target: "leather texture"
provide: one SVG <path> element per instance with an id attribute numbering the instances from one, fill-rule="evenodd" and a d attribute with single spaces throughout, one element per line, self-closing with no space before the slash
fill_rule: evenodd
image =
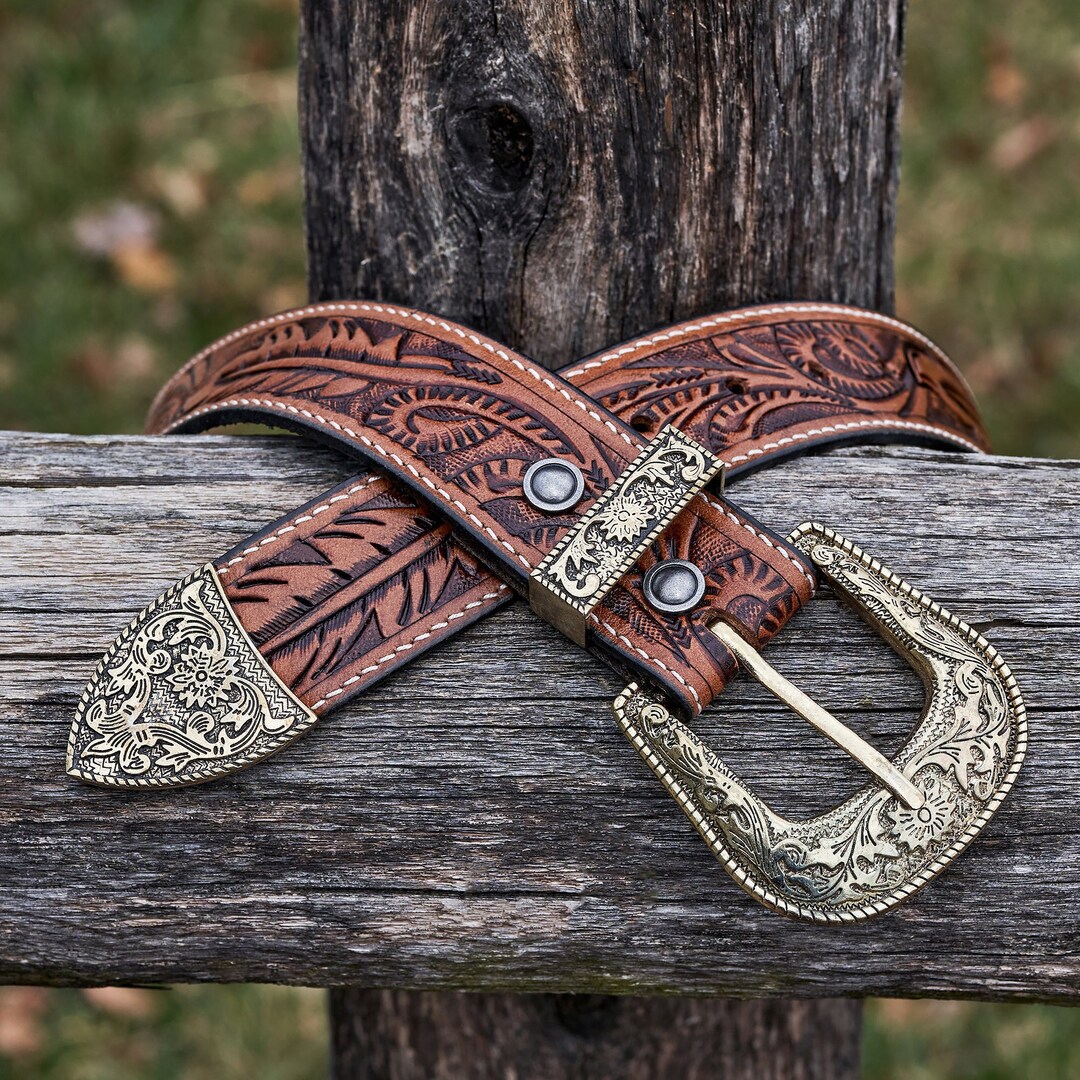
<path id="1" fill-rule="evenodd" d="M 209 347 L 178 374 L 154 404 L 150 430 L 191 430 L 234 419 L 264 419 L 328 436 L 399 474 L 412 488 L 378 474 L 352 479 L 244 542 L 215 563 L 238 617 L 275 670 L 314 711 L 325 711 L 511 597 L 507 585 L 484 567 L 490 564 L 520 591 L 526 573 L 578 518 L 540 515 L 521 498 L 521 476 L 532 460 L 567 455 L 583 466 L 591 502 L 622 469 L 652 432 L 669 421 L 710 447 L 736 473 L 812 445 L 871 439 L 979 449 L 986 444 L 970 394 L 955 369 L 930 342 L 894 319 L 832 305 L 776 305 L 701 319 L 628 343 L 570 368 L 565 382 L 480 335 L 421 313 L 357 302 L 314 306 L 261 321 Z M 811 593 L 811 570 L 791 547 L 732 507 L 705 495 L 678 519 L 603 606 L 593 628 L 596 647 L 663 687 L 691 714 L 706 706 L 736 669 L 734 659 L 703 627 L 721 611 L 759 645 L 775 634 Z M 688 557 L 705 571 L 710 592 L 693 616 L 659 616 L 641 599 L 640 579 L 657 557 Z"/>
<path id="2" fill-rule="evenodd" d="M 386 477 L 372 473 L 353 477 L 244 541 L 214 563 L 228 600 L 256 646 L 297 697 L 316 712 L 324 712 L 358 693 L 379 679 L 513 598 L 514 592 L 453 539 L 451 527 L 422 506 L 410 492 Z"/>
<path id="3" fill-rule="evenodd" d="M 558 376 L 464 328 L 418 312 L 358 303 L 352 318 L 302 314 L 255 333 L 240 348 L 219 352 L 188 391 L 163 398 L 163 430 L 196 430 L 208 424 L 259 416 L 331 440 L 379 465 L 450 521 L 456 536 L 516 591 L 525 592 L 529 574 L 591 505 L 640 453 L 648 439 L 577 393 Z M 802 555 L 732 507 L 698 496 L 690 502 L 647 557 L 613 589 L 589 619 L 589 646 L 630 673 L 659 684 L 693 713 L 706 706 L 738 668 L 733 657 L 708 630 L 708 624 L 723 614 L 750 640 L 762 644 L 813 594 L 813 570 Z M 642 596 L 641 577 L 655 558 L 673 554 L 696 563 L 709 585 L 703 605 L 688 615 L 674 618 L 655 611 Z M 524 498 L 522 476 L 531 465 L 550 456 L 574 461 L 585 476 L 585 495 L 573 512 L 545 515 Z"/>
<path id="4" fill-rule="evenodd" d="M 987 452 L 989 443 L 970 389 L 951 361 L 926 337 L 892 317 L 837 305 L 787 304 L 751 308 L 686 322 L 626 343 L 573 366 L 561 374 L 597 402 L 648 435 L 669 422 L 715 452 L 729 467 L 728 480 L 747 470 L 814 447 L 864 442 L 911 443 Z"/>

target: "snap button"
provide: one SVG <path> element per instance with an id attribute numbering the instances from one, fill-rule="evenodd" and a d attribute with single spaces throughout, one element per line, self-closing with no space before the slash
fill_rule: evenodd
<path id="1" fill-rule="evenodd" d="M 685 560 L 673 559 L 658 562 L 646 573 L 642 587 L 647 602 L 655 609 L 664 613 L 679 614 L 690 610 L 699 603 L 705 593 L 705 579 L 700 570 L 692 563 Z"/>
<path id="2" fill-rule="evenodd" d="M 584 493 L 584 476 L 575 464 L 559 458 L 546 458 L 531 465 L 526 472 L 523 481 L 524 494 L 528 502 L 537 509 L 549 512 L 555 512 L 568 509 L 580 501 Z"/>

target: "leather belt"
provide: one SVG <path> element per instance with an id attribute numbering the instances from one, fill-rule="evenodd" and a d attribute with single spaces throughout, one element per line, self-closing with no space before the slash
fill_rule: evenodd
<path id="1" fill-rule="evenodd" d="M 851 871 L 868 853 L 814 870 L 811 841 L 758 802 L 663 702 L 690 718 L 709 705 L 742 665 L 873 772 L 869 812 L 887 823 L 929 817 L 928 841 L 907 846 L 903 886 L 929 871 L 1006 791 L 1023 755 L 1024 711 L 1009 671 L 975 632 L 928 602 L 832 531 L 805 525 L 785 539 L 720 496 L 723 480 L 812 447 L 871 440 L 979 450 L 988 446 L 970 391 L 948 359 L 921 334 L 887 316 L 836 305 L 779 304 L 701 318 L 627 343 L 555 374 L 472 330 L 421 312 L 359 301 L 314 305 L 253 323 L 198 353 L 165 387 L 150 410 L 150 432 L 189 432 L 236 421 L 268 423 L 329 442 L 370 468 L 258 532 L 162 594 L 114 642 L 81 700 L 69 742 L 68 772 L 107 787 L 165 786 L 201 782 L 251 764 L 289 743 L 322 715 L 520 592 L 538 614 L 636 680 L 615 704 L 618 722 L 742 886 L 775 909 L 822 922 L 866 917 L 903 899 L 895 865 L 873 888 Z M 922 671 L 944 654 L 942 683 L 906 751 L 891 763 L 766 666 L 757 652 L 810 599 L 819 576 L 849 596 Z M 955 752 L 961 729 L 933 735 L 931 715 L 950 706 L 961 666 L 977 705 L 998 701 L 1002 731 L 965 743 L 972 774 L 930 764 Z M 854 809 L 845 804 L 825 831 L 835 831 Z M 967 650 L 937 640 L 944 633 L 962 637 Z"/>

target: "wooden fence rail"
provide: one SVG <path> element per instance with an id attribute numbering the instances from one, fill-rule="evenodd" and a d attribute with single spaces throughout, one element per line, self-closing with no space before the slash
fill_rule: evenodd
<path id="1" fill-rule="evenodd" d="M 812 518 L 831 524 L 989 636 L 1012 666 L 1030 707 L 1030 752 L 1015 790 L 975 845 L 939 880 L 894 914 L 858 927 L 804 927 L 767 912 L 736 889 L 613 724 L 608 703 L 621 686 L 613 674 L 515 604 L 322 721 L 312 733 L 271 761 L 204 788 L 123 794 L 88 787 L 64 775 L 63 752 L 71 711 L 99 655 L 133 613 L 167 584 L 350 470 L 349 462 L 293 438 L 0 436 L 0 822 L 0 981 L 79 984 L 262 980 L 322 985 L 781 996 L 894 994 L 1072 1001 L 1080 997 L 1080 837 L 1075 807 L 1080 786 L 1080 563 L 1077 464 L 872 448 L 802 458 L 732 485 L 731 498 L 780 531 Z M 770 652 L 775 664 L 888 752 L 897 749 L 922 699 L 917 679 L 868 631 L 827 596 L 816 599 Z M 755 686 L 741 679 L 701 723 L 719 749 L 783 811 L 813 810 L 839 800 L 863 781 L 856 767 Z"/>

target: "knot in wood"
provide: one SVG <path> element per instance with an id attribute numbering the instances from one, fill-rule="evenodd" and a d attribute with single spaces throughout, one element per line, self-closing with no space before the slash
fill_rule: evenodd
<path id="1" fill-rule="evenodd" d="M 495 101 L 464 110 L 453 125 L 453 135 L 457 150 L 475 181 L 495 192 L 510 193 L 518 190 L 526 184 L 531 176 L 534 153 L 533 129 L 528 119 L 513 105 L 505 101 Z"/>

